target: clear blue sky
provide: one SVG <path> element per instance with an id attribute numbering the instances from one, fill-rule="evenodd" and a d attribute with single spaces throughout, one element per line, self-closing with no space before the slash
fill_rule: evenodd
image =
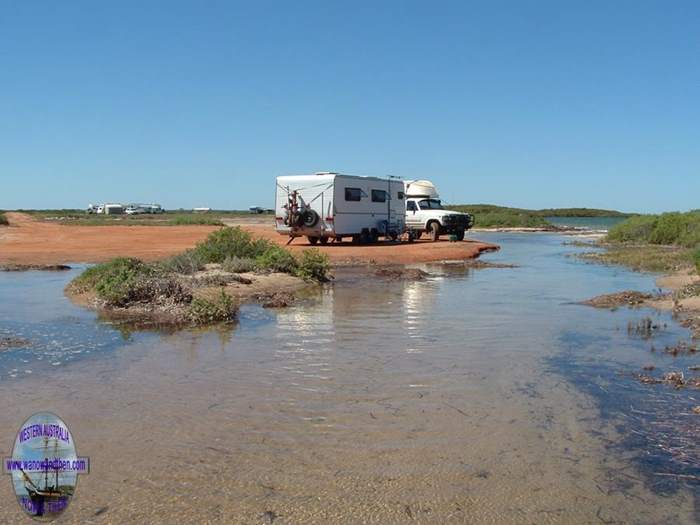
<path id="1" fill-rule="evenodd" d="M 324 170 L 433 179 L 448 202 L 484 202 L 527 207 L 581 206 L 650 211 L 700 208 L 700 1 L 601 1 L 367 2 L 171 1 L 3 2 L 0 19 L 0 208 L 84 207 L 92 201 L 156 201 L 170 208 L 200 206 L 231 208 L 273 204 L 275 176 Z"/>

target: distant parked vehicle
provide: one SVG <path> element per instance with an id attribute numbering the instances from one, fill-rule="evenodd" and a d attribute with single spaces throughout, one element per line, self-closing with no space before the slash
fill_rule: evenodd
<path id="1" fill-rule="evenodd" d="M 278 177 L 276 183 L 276 228 L 279 234 L 290 236 L 290 240 L 296 237 L 307 236 L 311 244 L 326 244 L 330 238 L 338 242 L 349 236 L 356 243 L 375 242 L 381 235 L 395 240 L 404 230 L 405 218 L 404 191 L 403 182 L 398 180 L 346 175 L 335 173 L 323 172 L 312 175 Z"/>
<path id="2" fill-rule="evenodd" d="M 465 231 L 472 227 L 474 220 L 471 214 L 447 210 L 443 208 L 438 192 L 433 183 L 427 180 L 419 180 L 415 181 L 405 181 L 406 207 L 406 227 L 417 236 L 427 231 L 431 240 L 437 241 L 442 234 L 454 234 L 459 241 L 464 239 Z"/>
<path id="3" fill-rule="evenodd" d="M 106 214 L 110 215 L 123 214 L 124 212 L 124 206 L 120 204 L 105 204 L 103 208 L 103 213 Z"/>
<path id="4" fill-rule="evenodd" d="M 165 211 L 161 206 L 160 204 L 141 204 L 140 207 L 144 208 L 146 213 L 155 214 L 162 213 L 166 212 Z"/>
<path id="5" fill-rule="evenodd" d="M 261 207 L 257 206 L 251 206 L 253 207 L 249 207 L 249 212 L 252 214 L 261 214 L 265 212 L 265 209 Z"/>
<path id="6" fill-rule="evenodd" d="M 193 208 L 193 212 L 196 213 L 207 213 L 211 211 L 211 208 L 207 207 L 196 207 L 198 208 Z"/>
<path id="7" fill-rule="evenodd" d="M 149 213 L 146 208 L 140 205 L 129 205 L 125 210 L 124 212 L 129 215 L 133 215 L 144 214 Z"/>
<path id="8" fill-rule="evenodd" d="M 94 213 L 97 214 L 104 214 L 105 212 L 104 205 L 98 205 L 95 209 Z"/>

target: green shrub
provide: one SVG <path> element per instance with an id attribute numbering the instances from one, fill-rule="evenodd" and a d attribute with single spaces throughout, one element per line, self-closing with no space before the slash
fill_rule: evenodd
<path id="1" fill-rule="evenodd" d="M 101 299 L 111 306 L 121 306 L 129 302 L 131 292 L 138 279 L 154 275 L 153 269 L 148 265 L 137 259 L 129 258 L 118 258 L 111 261 L 94 266 L 88 269 L 75 279 L 71 285 L 78 291 L 82 292 L 94 290 Z"/>
<path id="2" fill-rule="evenodd" d="M 252 272 L 256 270 L 256 262 L 253 258 L 233 256 L 228 256 L 222 264 L 222 269 L 227 272 L 234 273 L 241 273 Z"/>
<path id="3" fill-rule="evenodd" d="M 286 273 L 295 273 L 299 265 L 295 257 L 288 251 L 280 247 L 274 245 L 270 245 L 265 252 L 255 258 L 256 266 L 260 269 Z"/>
<path id="4" fill-rule="evenodd" d="M 328 281 L 328 276 L 330 269 L 330 263 L 327 255 L 314 248 L 305 250 L 302 254 L 297 266 L 296 275 L 306 280 L 317 280 L 323 282 Z"/>
<path id="5" fill-rule="evenodd" d="M 673 213 L 665 213 L 660 216 L 656 222 L 653 230 L 648 237 L 648 241 L 652 244 L 656 244 L 669 245 L 678 243 L 683 235 L 686 225 L 686 221 L 683 215 L 674 211 Z"/>
<path id="6" fill-rule="evenodd" d="M 192 274 L 200 270 L 205 266 L 200 256 L 193 250 L 188 250 L 180 254 L 171 257 L 157 264 L 157 266 L 166 272 L 173 272 L 188 275 Z"/>
<path id="7" fill-rule="evenodd" d="M 270 242 L 263 239 L 253 239 L 251 235 L 243 230 L 239 227 L 226 227 L 210 234 L 207 239 L 195 247 L 194 252 L 200 259 L 204 263 L 221 263 L 228 257 L 235 256 L 245 258 L 256 258 L 261 255 L 271 246 Z"/>
<path id="8" fill-rule="evenodd" d="M 659 218 L 653 215 L 646 215 L 644 216 L 635 216 L 630 218 L 619 224 L 612 227 L 608 233 L 607 240 L 614 242 L 648 242 Z"/>
<path id="9" fill-rule="evenodd" d="M 211 300 L 200 298 L 194 298 L 191 303 L 189 309 L 189 315 L 191 322 L 198 325 L 209 324 L 208 323 L 229 321 L 234 320 L 237 312 L 237 306 L 233 300 L 222 290 L 216 300 Z"/>
<path id="10" fill-rule="evenodd" d="M 694 251 L 693 256 L 693 258 L 696 268 L 697 273 L 700 274 L 700 247 L 699 247 Z"/>
<path id="11" fill-rule="evenodd" d="M 7 218 L 3 212 L 0 212 L 0 225 L 6 226 L 9 225 L 9 222 Z"/>
<path id="12" fill-rule="evenodd" d="M 657 215 L 650 215 L 633 217 L 612 228 L 608 235 L 608 240 L 614 242 L 632 242 L 665 245 L 675 245 L 690 248 L 700 245 L 700 213 L 694 211 L 684 213 L 674 212 Z"/>

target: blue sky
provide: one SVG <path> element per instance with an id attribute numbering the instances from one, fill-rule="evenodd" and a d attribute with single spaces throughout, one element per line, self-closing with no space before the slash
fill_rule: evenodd
<path id="1" fill-rule="evenodd" d="M 328 170 L 359 174 L 433 179 L 447 202 L 491 203 L 527 207 L 582 206 L 651 211 L 700 208 L 700 3 L 696 1 L 519 1 L 477 2 L 177 2 L 1 2 L 0 31 L 0 208 L 84 207 L 92 201 L 156 201 L 170 208 L 200 206 L 240 208 L 274 202 L 274 176 Z"/>

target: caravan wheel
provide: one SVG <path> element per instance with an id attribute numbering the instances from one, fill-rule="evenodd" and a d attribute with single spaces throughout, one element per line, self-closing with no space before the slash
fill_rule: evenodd
<path id="1" fill-rule="evenodd" d="M 311 245 L 316 245 L 319 240 L 319 237 L 311 236 L 310 237 L 309 235 L 308 240 Z"/>
<path id="2" fill-rule="evenodd" d="M 320 237 L 319 240 L 320 244 L 324 245 L 327 244 L 328 240 L 328 237 Z"/>

